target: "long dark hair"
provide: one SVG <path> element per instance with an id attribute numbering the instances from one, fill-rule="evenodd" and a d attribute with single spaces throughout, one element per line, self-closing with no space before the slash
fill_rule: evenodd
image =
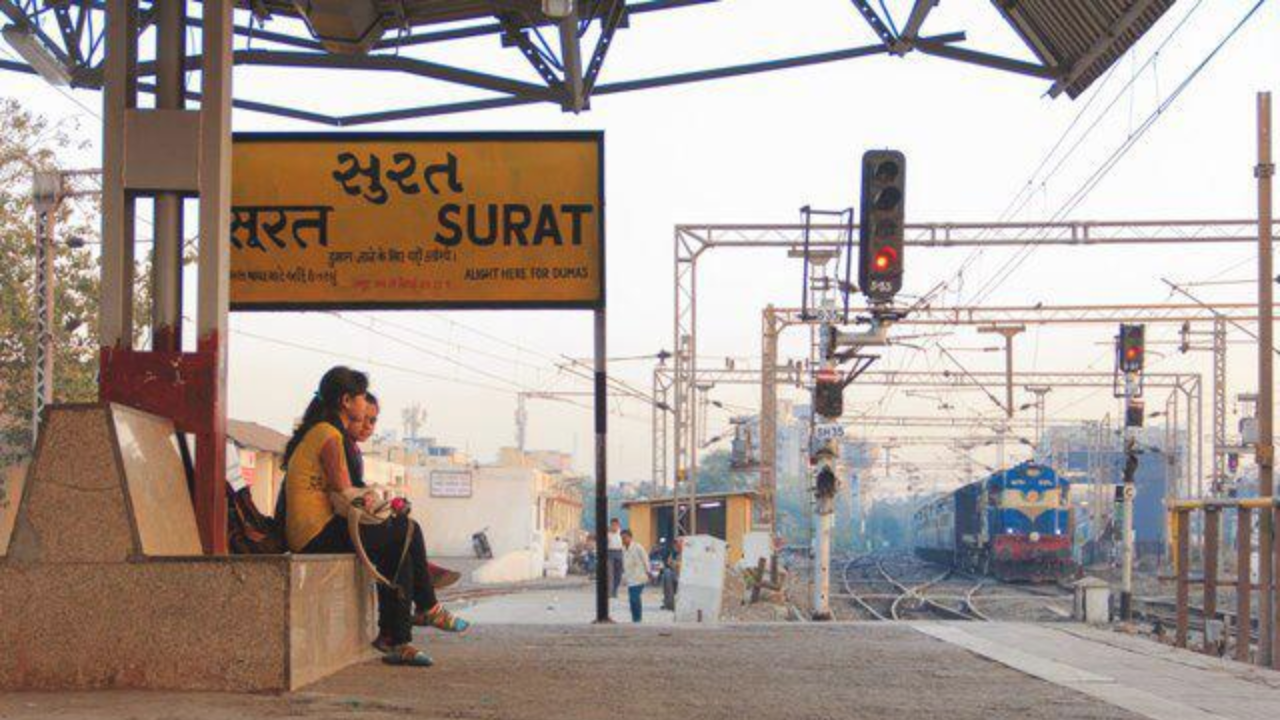
<path id="1" fill-rule="evenodd" d="M 344 366 L 334 366 L 321 377 L 319 388 L 309 403 L 300 424 L 295 430 L 286 447 L 283 463 L 286 467 L 292 454 L 308 432 L 316 425 L 322 422 L 329 422 L 341 430 L 343 426 L 340 416 L 343 396 L 366 395 L 369 384 L 368 376 L 364 373 Z"/>

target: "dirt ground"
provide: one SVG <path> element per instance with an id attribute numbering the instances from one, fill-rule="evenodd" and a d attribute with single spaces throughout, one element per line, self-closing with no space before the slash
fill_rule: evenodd
<path id="1" fill-rule="evenodd" d="M 621 717 L 714 720 L 752 718 L 822 718 L 891 720 L 942 717 L 953 719 L 1039 718 L 1103 720 L 1135 717 L 1116 708 L 1010 670 L 901 626 L 790 623 L 771 625 L 733 625 L 716 628 L 665 629 L 629 626 L 579 627 L 489 626 L 462 637 L 433 636 L 428 646 L 439 665 L 426 670 L 387 667 L 375 662 L 355 666 L 295 694 L 250 696 L 124 692 L 0 695 L 0 719 L 75 718 L 86 720 L 242 720 L 248 718 L 400 718 L 570 720 Z"/>

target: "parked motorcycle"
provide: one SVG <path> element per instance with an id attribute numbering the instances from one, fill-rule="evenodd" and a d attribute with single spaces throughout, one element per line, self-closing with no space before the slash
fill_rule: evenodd
<path id="1" fill-rule="evenodd" d="M 473 550 L 477 558 L 482 559 L 493 559 L 493 554 L 491 545 L 487 535 L 487 527 L 471 535 Z"/>

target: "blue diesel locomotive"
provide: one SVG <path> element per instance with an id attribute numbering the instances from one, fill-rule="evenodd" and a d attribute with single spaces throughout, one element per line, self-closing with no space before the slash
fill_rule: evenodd
<path id="1" fill-rule="evenodd" d="M 923 559 L 953 566 L 965 571 L 992 575 L 1001 580 L 1035 582 L 1056 580 L 1073 575 L 1076 568 L 1072 555 L 1072 527 L 1069 497 L 1069 482 L 1059 478 L 1051 467 L 1027 462 L 962 487 L 956 491 L 928 501 L 913 514 L 914 552 Z"/>

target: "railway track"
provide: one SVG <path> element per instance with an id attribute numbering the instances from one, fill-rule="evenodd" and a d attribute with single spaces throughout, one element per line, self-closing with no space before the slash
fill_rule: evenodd
<path id="1" fill-rule="evenodd" d="M 1052 621 L 1069 617 L 1070 591 L 1057 586 L 1032 586 L 1007 584 L 988 577 L 977 577 L 925 562 L 907 554 L 874 554 L 854 557 L 843 562 L 841 576 L 844 592 L 839 596 L 848 601 L 854 619 L 887 621 L 892 620 L 935 619 L 975 621 L 1010 620 Z"/>

